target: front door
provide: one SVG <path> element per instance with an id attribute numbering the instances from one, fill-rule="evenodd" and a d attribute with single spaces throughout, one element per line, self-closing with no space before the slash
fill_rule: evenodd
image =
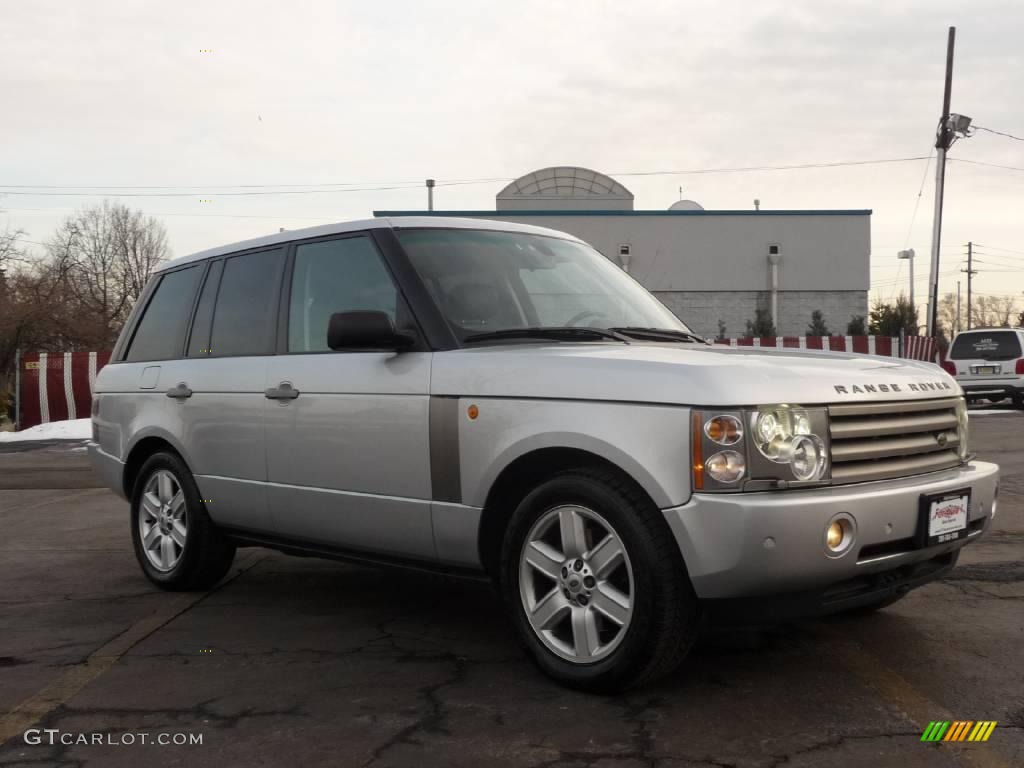
<path id="1" fill-rule="evenodd" d="M 268 499 L 276 529 L 287 537 L 377 553 L 418 558 L 434 558 L 430 508 L 430 478 L 428 429 L 430 352 L 331 351 L 327 345 L 328 323 L 333 312 L 369 310 L 386 311 L 398 329 L 412 321 L 391 274 L 370 236 L 358 234 L 296 245 L 288 292 L 286 348 L 269 360 L 265 388 L 294 396 L 266 400 Z"/>

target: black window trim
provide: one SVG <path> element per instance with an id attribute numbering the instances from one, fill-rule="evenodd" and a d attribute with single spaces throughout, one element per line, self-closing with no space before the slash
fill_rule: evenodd
<path id="1" fill-rule="evenodd" d="M 175 268 L 164 270 L 154 274 L 155 279 L 151 280 L 151 288 L 145 290 L 135 306 L 144 305 L 141 311 L 134 310 L 129 319 L 131 326 L 131 331 L 120 350 L 115 349 L 116 362 L 135 363 L 160 362 L 182 359 L 184 348 L 179 349 L 178 357 L 164 358 L 153 358 L 133 360 L 127 360 L 127 356 L 131 349 L 138 331 L 160 286 L 168 275 L 177 273 L 199 266 L 202 270 L 191 310 L 186 323 L 184 336 L 186 340 L 191 334 L 192 317 L 208 268 L 205 261 L 187 263 Z"/>
<path id="2" fill-rule="evenodd" d="M 218 280 L 211 300 L 212 304 L 207 330 L 207 344 L 209 344 L 209 337 L 212 330 L 212 320 L 216 306 L 216 300 L 223 274 L 223 267 L 224 257 L 218 256 L 205 260 L 206 270 L 194 305 L 182 354 L 182 359 L 193 360 L 204 359 L 211 356 L 207 354 L 191 356 L 189 352 L 193 337 L 197 329 L 195 324 L 202 298 L 208 282 L 212 279 Z M 221 266 L 216 278 L 213 277 L 213 271 L 219 262 Z"/>

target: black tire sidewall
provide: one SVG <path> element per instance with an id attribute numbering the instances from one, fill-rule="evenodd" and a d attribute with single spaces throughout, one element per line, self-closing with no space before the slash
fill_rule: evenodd
<path id="1" fill-rule="evenodd" d="M 621 689 L 641 672 L 648 662 L 652 637 L 657 628 L 659 599 L 671 599 L 664 588 L 665 570 L 675 570 L 674 564 L 654 565 L 655 553 L 650 550 L 647 535 L 637 519 L 637 513 L 623 496 L 603 483 L 582 474 L 570 472 L 551 478 L 526 496 L 512 515 L 502 554 L 501 571 L 501 586 L 503 601 L 523 645 L 544 672 L 571 686 L 596 691 Z M 519 575 L 520 555 L 530 529 L 541 516 L 552 508 L 566 504 L 577 504 L 591 509 L 603 517 L 614 529 L 625 549 L 633 571 L 633 614 L 626 635 L 610 655 L 596 662 L 581 664 L 566 661 L 547 648 L 537 636 L 529 622 L 520 596 Z"/>
<path id="2" fill-rule="evenodd" d="M 211 525 L 202 506 L 198 488 L 191 473 L 177 455 L 167 452 L 159 452 L 148 458 L 139 471 L 131 499 L 131 527 L 133 546 L 136 557 L 147 578 L 163 588 L 184 588 L 201 566 L 202 553 L 200 543 L 204 526 Z M 150 477 L 158 470 L 169 471 L 174 475 L 185 497 L 187 521 L 187 537 L 182 557 L 170 571 L 164 572 L 157 569 L 150 563 L 143 549 L 139 527 L 139 516 L 141 512 L 141 501 L 144 489 Z"/>

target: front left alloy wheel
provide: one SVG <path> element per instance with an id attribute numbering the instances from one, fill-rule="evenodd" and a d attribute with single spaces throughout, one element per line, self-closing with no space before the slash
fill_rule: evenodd
<path id="1" fill-rule="evenodd" d="M 235 547 L 215 526 L 204 508 L 194 478 L 180 457 L 168 451 L 155 453 L 144 463 L 137 476 L 131 502 L 132 538 L 137 559 L 145 574 L 155 585 L 168 590 L 184 590 L 203 589 L 214 585 L 227 573 L 234 559 Z"/>

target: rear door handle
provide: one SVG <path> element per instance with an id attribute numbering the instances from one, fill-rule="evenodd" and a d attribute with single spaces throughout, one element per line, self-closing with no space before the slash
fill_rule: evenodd
<path id="1" fill-rule="evenodd" d="M 192 396 L 193 392 L 184 382 L 180 382 L 175 387 L 168 390 L 166 394 L 168 398 L 181 399 L 186 399 Z"/>
<path id="2" fill-rule="evenodd" d="M 299 396 L 300 392 L 287 382 L 283 382 L 276 388 L 269 388 L 265 390 L 265 396 L 267 399 L 280 400 L 290 400 L 295 399 Z"/>

